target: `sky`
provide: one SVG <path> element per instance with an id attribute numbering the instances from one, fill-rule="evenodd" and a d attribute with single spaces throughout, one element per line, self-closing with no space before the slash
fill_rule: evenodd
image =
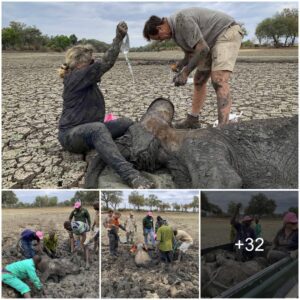
<path id="1" fill-rule="evenodd" d="M 227 211 L 229 201 L 239 202 L 242 203 L 244 209 L 250 200 L 251 196 L 257 194 L 261 191 L 224 191 L 211 192 L 207 191 L 209 192 L 205 192 L 208 198 L 209 202 L 218 205 L 223 211 Z M 290 191 L 263 191 L 261 192 L 265 194 L 268 198 L 272 198 L 276 202 L 277 206 L 275 213 L 282 213 L 287 211 L 291 207 L 298 207 L 298 192 Z"/>
<path id="2" fill-rule="evenodd" d="M 58 198 L 58 202 L 62 202 L 66 200 L 70 200 L 75 194 L 76 191 L 64 191 L 46 190 L 26 191 L 19 190 L 15 190 L 14 192 L 20 201 L 24 203 L 32 203 L 34 202 L 36 197 L 39 196 L 43 196 L 48 195 L 46 196 L 51 197 L 55 196 Z"/>
<path id="3" fill-rule="evenodd" d="M 240 2 L 236 1 L 226 2 L 213 2 L 209 1 L 203 2 L 198 1 L 196 2 L 2 2 L 2 28 L 9 26 L 9 21 L 16 21 L 24 23 L 29 26 L 36 26 L 43 34 L 52 35 L 68 35 L 75 34 L 79 39 L 84 38 L 93 38 L 110 44 L 115 35 L 115 29 L 118 22 L 123 20 L 127 22 L 129 29 L 130 43 L 132 47 L 146 45 L 147 41 L 142 37 L 142 32 L 145 21 L 152 15 L 156 15 L 160 17 L 168 16 L 181 9 L 192 7 L 201 7 L 215 9 L 226 13 L 233 17 L 238 22 L 244 23 L 248 33 L 245 39 L 252 39 L 255 35 L 255 29 L 257 24 L 264 19 L 272 16 L 284 8 L 298 8 L 298 2 L 261 2 Z"/>
<path id="4" fill-rule="evenodd" d="M 142 190 L 138 190 L 138 193 L 144 195 L 145 199 L 146 198 L 151 194 L 152 194 L 156 195 L 159 199 L 166 203 L 167 203 L 171 204 L 175 202 L 179 204 L 184 204 L 191 203 L 193 200 L 194 195 L 199 197 L 199 191 L 197 190 L 161 190 L 163 191 L 155 190 L 144 191 Z M 123 192 L 123 196 L 124 202 L 119 206 L 129 208 L 133 208 L 128 202 L 128 197 L 132 190 L 124 190 Z"/>

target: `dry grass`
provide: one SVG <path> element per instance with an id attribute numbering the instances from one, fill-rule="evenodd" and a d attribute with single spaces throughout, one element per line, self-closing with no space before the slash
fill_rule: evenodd
<path id="1" fill-rule="evenodd" d="M 231 242 L 230 241 L 230 231 L 231 227 L 229 219 L 220 218 L 216 218 L 202 217 L 201 220 L 201 249 L 205 248 L 219 245 Z M 282 226 L 282 219 L 261 219 L 260 223 L 262 227 L 262 235 L 264 239 L 268 241 L 272 241 L 275 236 L 277 232 Z"/>

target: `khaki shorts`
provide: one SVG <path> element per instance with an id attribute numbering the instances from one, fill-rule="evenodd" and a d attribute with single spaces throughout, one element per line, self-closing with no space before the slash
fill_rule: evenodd
<path id="1" fill-rule="evenodd" d="M 239 25 L 233 25 L 224 30 L 218 37 L 215 44 L 211 50 L 211 54 L 210 58 L 200 65 L 198 65 L 197 70 L 200 71 L 209 71 L 207 70 L 216 71 L 220 70 L 227 71 L 233 71 L 238 54 L 241 44 L 243 36 L 243 33 Z"/>

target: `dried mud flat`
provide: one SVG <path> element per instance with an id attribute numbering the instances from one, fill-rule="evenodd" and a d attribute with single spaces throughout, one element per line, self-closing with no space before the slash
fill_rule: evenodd
<path id="1" fill-rule="evenodd" d="M 84 155 L 76 155 L 63 151 L 57 139 L 57 126 L 62 107 L 62 83 L 55 70 L 63 63 L 63 54 L 49 54 L 3 53 L 3 75 L 2 88 L 3 94 L 2 107 L 3 127 L 2 144 L 3 162 L 2 183 L 3 188 L 74 188 L 83 186 L 85 172 L 87 165 Z M 107 112 L 113 112 L 117 117 L 126 116 L 135 120 L 139 119 L 153 100 L 158 97 L 163 96 L 171 99 L 175 106 L 176 112 L 175 119 L 184 118 L 188 108 L 191 104 L 193 85 L 177 88 L 172 83 L 172 76 L 168 62 L 181 56 L 177 52 L 171 53 L 130 53 L 129 58 L 133 57 L 132 63 L 135 80 L 134 85 L 125 61 L 121 60 L 102 78 L 101 87 L 106 102 Z M 298 68 L 296 62 L 289 62 L 281 63 L 267 60 L 260 63 L 238 62 L 231 80 L 233 102 L 232 113 L 243 111 L 241 120 L 260 119 L 276 117 L 287 117 L 297 113 L 298 93 Z M 205 126 L 212 125 L 217 118 L 217 109 L 215 93 L 210 83 L 207 98 L 201 118 Z M 118 177 L 109 170 L 100 180 L 100 188 L 123 187 Z M 162 173 L 166 178 L 161 180 L 161 174 L 157 174 L 158 188 L 172 188 L 172 181 L 168 174 Z"/>
<path id="2" fill-rule="evenodd" d="M 188 232 L 194 238 L 194 244 L 188 251 L 182 262 L 174 261 L 172 265 L 167 265 L 163 263 L 155 264 L 148 268 L 140 268 L 135 265 L 134 261 L 134 257 L 130 252 L 130 245 L 119 243 L 119 256 L 113 258 L 109 255 L 108 240 L 105 230 L 102 230 L 101 237 L 101 298 L 199 298 L 199 234 L 198 229 L 199 224 L 198 213 L 175 213 L 173 214 L 160 214 L 163 218 L 167 219 L 170 225 L 176 225 L 178 229 L 182 229 Z M 142 231 L 142 219 L 145 214 L 135 213 L 138 228 L 137 233 L 137 239 L 143 240 Z M 120 239 L 125 242 L 125 234 L 121 230 L 120 235 Z M 126 214 L 122 214 L 121 223 L 125 221 Z"/>
<path id="3" fill-rule="evenodd" d="M 43 285 L 44 294 L 40 295 L 33 287 L 30 295 L 34 298 L 99 298 L 99 255 L 91 255 L 91 264 L 89 270 L 85 270 L 85 263 L 80 255 L 71 255 L 69 251 L 68 242 L 68 234 L 63 228 L 63 222 L 67 219 L 71 209 L 61 208 L 48 208 L 46 209 L 2 209 L 2 266 L 20 260 L 24 259 L 18 251 L 16 246 L 21 232 L 26 228 L 37 230 L 42 230 L 46 232 L 55 224 L 59 239 L 58 254 L 60 257 L 54 260 L 49 259 L 52 265 L 55 264 L 56 269 Z M 12 288 L 2 285 L 2 298 L 20 298 L 19 294 L 15 292 Z M 92 209 L 88 208 L 89 212 L 92 213 Z M 30 286 L 32 285 L 27 281 Z"/>

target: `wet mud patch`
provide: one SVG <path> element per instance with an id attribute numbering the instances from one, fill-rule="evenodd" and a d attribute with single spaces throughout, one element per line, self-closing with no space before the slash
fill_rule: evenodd
<path id="1" fill-rule="evenodd" d="M 190 248 L 188 252 L 181 262 L 175 261 L 171 264 L 166 264 L 153 259 L 153 263 L 149 268 L 137 267 L 134 261 L 134 255 L 130 253 L 130 245 L 124 244 L 119 244 L 119 257 L 110 256 L 108 246 L 102 243 L 102 254 L 101 263 L 102 267 L 101 278 L 101 297 L 104 298 L 199 298 L 199 260 L 198 247 L 194 245 Z M 155 256 L 153 251 L 151 257 Z"/>
<path id="2" fill-rule="evenodd" d="M 45 255 L 42 256 L 48 261 L 48 269 L 47 273 L 37 275 L 45 280 L 42 293 L 36 290 L 28 280 L 24 280 L 31 288 L 31 298 L 99 298 L 99 254 L 90 254 L 90 265 L 89 269 L 85 269 L 85 263 L 80 252 L 76 253 L 72 255 L 69 250 L 68 241 L 67 239 L 59 244 L 57 252 L 58 258 L 52 260 Z M 2 266 L 24 259 L 25 259 L 18 250 L 16 246 L 18 242 L 17 238 L 10 237 L 5 237 L 2 244 Z M 2 298 L 19 298 L 22 296 L 11 288 L 3 284 L 2 287 Z"/>

